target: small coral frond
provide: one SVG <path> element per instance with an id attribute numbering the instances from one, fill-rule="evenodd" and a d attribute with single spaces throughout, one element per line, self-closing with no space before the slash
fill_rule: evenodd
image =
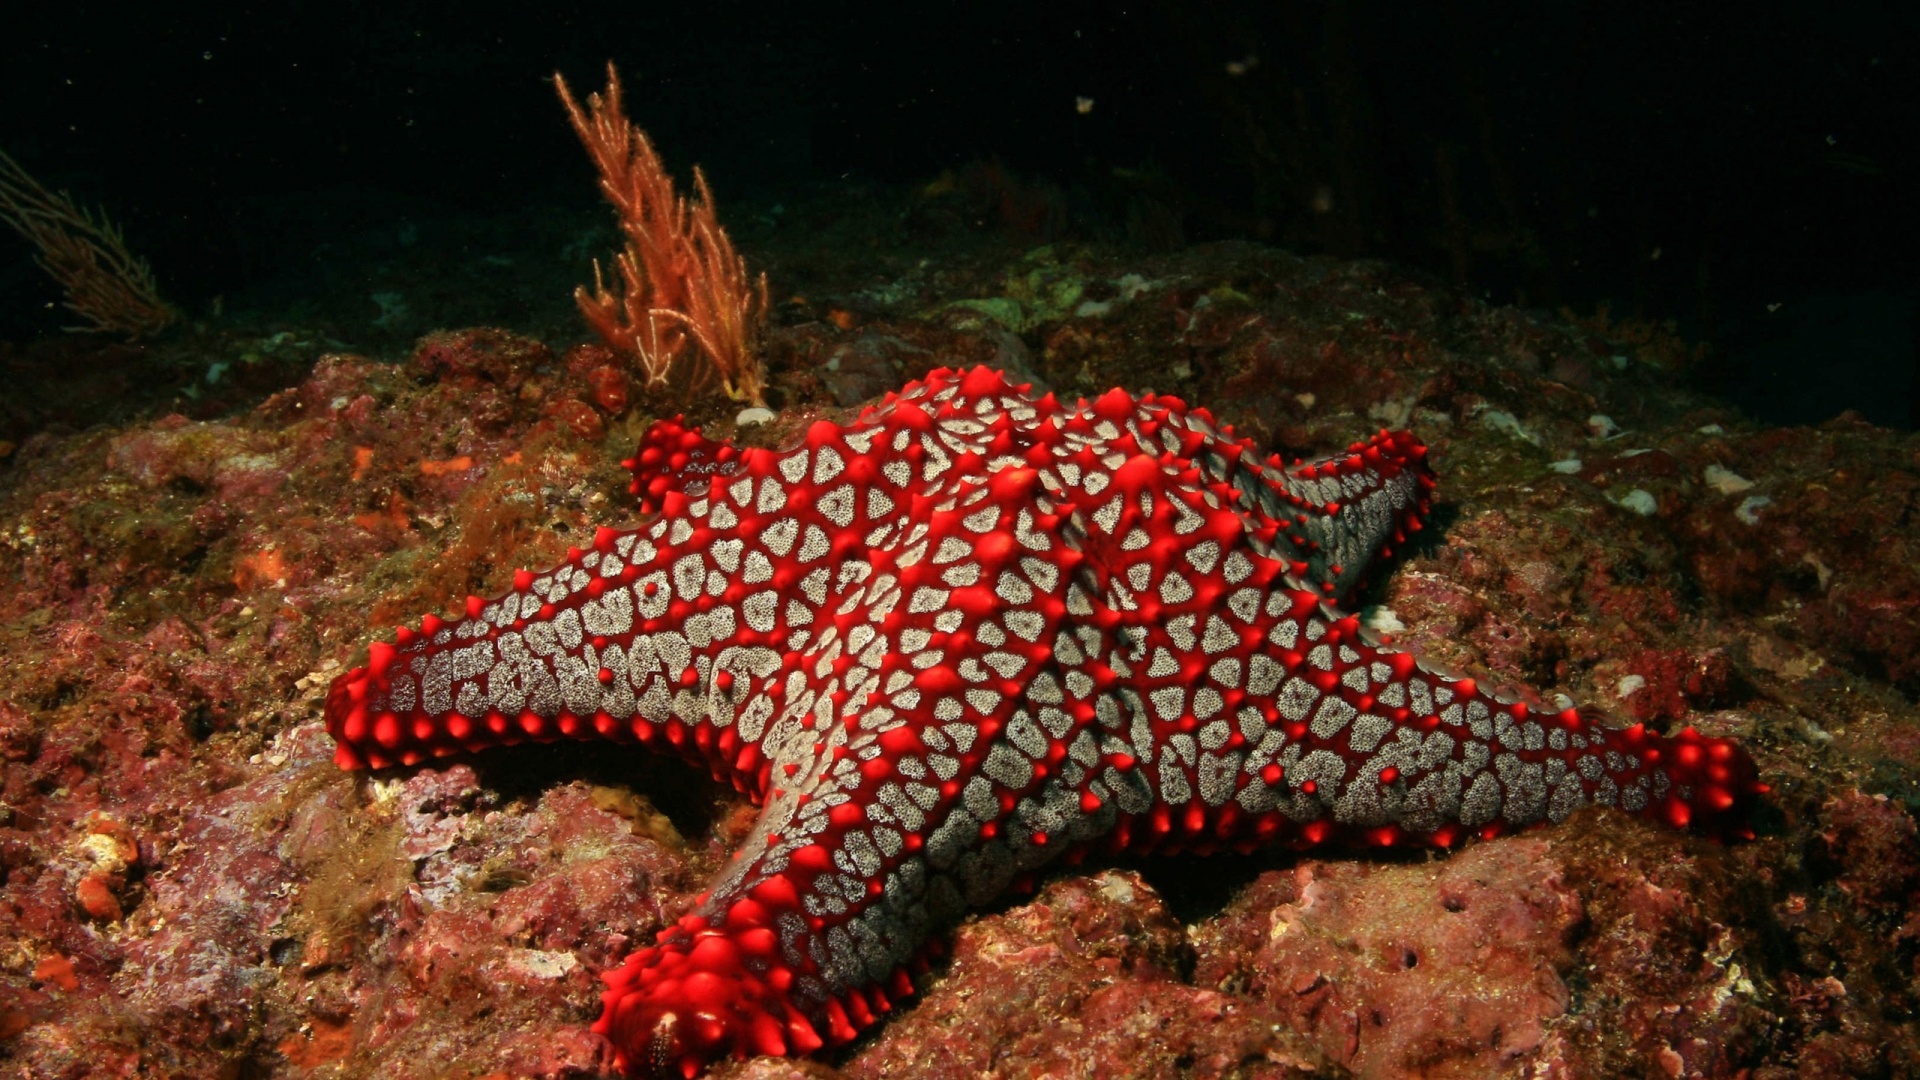
<path id="1" fill-rule="evenodd" d="M 179 318 L 179 313 L 160 298 L 150 267 L 127 249 L 121 232 L 103 214 L 97 218 L 79 206 L 64 192 L 50 193 L 7 155 L 0 151 L 0 219 L 35 246 L 37 264 L 60 284 L 65 294 L 64 306 L 88 322 L 68 330 L 118 333 L 134 340 L 158 335 Z"/>
<path id="2" fill-rule="evenodd" d="M 605 94 L 589 93 L 584 108 L 556 73 L 556 87 L 570 121 L 600 173 L 602 192 L 616 209 L 625 243 L 615 262 L 620 272 L 619 295 L 609 289 L 596 262 L 594 288 L 578 287 L 575 299 L 589 324 L 607 345 L 637 361 L 650 386 L 666 385 L 670 369 L 689 341 L 700 347 L 731 398 L 760 402 L 765 378 L 755 350 L 767 307 L 764 274 L 756 289 L 715 214 L 713 198 L 703 175 L 695 168 L 696 202 L 680 197 L 649 138 L 625 117 L 622 88 L 611 62 Z"/>

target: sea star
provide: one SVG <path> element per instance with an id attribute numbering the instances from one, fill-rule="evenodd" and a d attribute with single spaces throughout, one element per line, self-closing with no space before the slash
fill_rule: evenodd
<path id="1" fill-rule="evenodd" d="M 1027 873 L 1100 844 L 1130 851 L 1415 840 L 1441 845 L 1566 816 L 1590 802 L 1723 832 L 1742 832 L 1744 804 L 1762 790 L 1749 757 L 1729 740 L 1606 728 L 1576 709 L 1544 713 L 1433 670 L 1369 632 L 1340 607 L 1369 563 L 1421 527 L 1433 479 L 1411 434 L 1383 432 L 1323 461 L 1283 466 L 1175 398 L 1114 392 L 1069 406 L 978 369 L 934 372 L 841 427 L 822 420 L 787 452 L 733 448 L 668 420 L 653 426 L 630 465 L 651 523 L 632 531 L 598 530 L 592 546 L 548 573 L 519 572 L 504 597 L 467 600 L 465 618 L 403 629 L 332 686 L 325 709 L 341 767 L 379 769 L 492 746 L 567 738 L 637 741 L 703 762 L 763 804 L 756 827 L 694 910 L 607 975 L 599 1030 L 627 1072 L 691 1077 L 718 1056 L 803 1053 L 851 1039 L 902 995 L 941 929 Z"/>

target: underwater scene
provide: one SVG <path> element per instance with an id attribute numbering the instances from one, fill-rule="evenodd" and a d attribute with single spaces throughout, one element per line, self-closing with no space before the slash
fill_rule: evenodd
<path id="1" fill-rule="evenodd" d="M 1873 3 L 1516 5 L 1325 0 L 864 4 L 244 5 L 33 5 L 0 31 L 0 1077 L 270 1080 L 586 1078 L 1734 1078 L 1920 1077 L 1920 137 L 1920 9 Z"/>

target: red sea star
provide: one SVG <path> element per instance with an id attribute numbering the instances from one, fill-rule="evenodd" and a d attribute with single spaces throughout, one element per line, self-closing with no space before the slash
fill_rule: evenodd
<path id="1" fill-rule="evenodd" d="M 1733 833 L 1758 785 L 1750 759 L 1729 740 L 1604 728 L 1576 710 L 1544 714 L 1431 670 L 1370 634 L 1338 606 L 1368 563 L 1420 527 L 1432 482 L 1422 446 L 1406 433 L 1383 433 L 1320 462 L 1284 468 L 1175 398 L 1112 393 L 1068 406 L 979 369 L 935 372 L 845 426 L 815 423 L 802 446 L 779 453 L 712 442 L 670 420 L 652 428 L 633 463 L 636 490 L 660 516 L 635 532 L 606 531 L 555 571 L 517 574 L 512 592 L 370 647 L 369 663 L 335 680 L 325 710 L 343 768 L 400 766 L 491 746 L 566 738 L 635 740 L 704 762 L 764 805 L 755 829 L 697 908 L 610 974 L 599 1023 L 628 1072 L 692 1076 L 721 1055 L 804 1053 L 849 1039 L 913 987 L 906 974 L 940 930 L 1023 874 L 1098 844 L 1132 851 L 1417 840 L 1441 845 L 1566 816 L 1589 802 Z"/>

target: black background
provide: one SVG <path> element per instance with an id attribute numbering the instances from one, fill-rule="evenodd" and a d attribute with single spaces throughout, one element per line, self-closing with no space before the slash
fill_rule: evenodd
<path id="1" fill-rule="evenodd" d="M 0 146 L 43 181 L 110 209 L 177 301 L 190 309 L 264 279 L 298 274 L 313 248 L 342 231 L 418 214 L 492 214 L 513 205 L 592 203 L 592 175 L 557 107 L 548 80 L 557 68 L 585 92 L 612 58 L 628 82 L 629 109 L 673 164 L 702 163 L 726 206 L 842 180 L 915 185 L 968 162 L 997 161 L 1019 176 L 1058 186 L 1072 210 L 1071 234 L 1114 236 L 1127 192 L 1144 188 L 1178 212 L 1186 242 L 1242 236 L 1305 251 L 1389 259 L 1497 302 L 1677 320 L 1683 333 L 1716 346 L 1718 387 L 1771 421 L 1818 421 L 1850 406 L 1885 424 L 1911 425 L 1916 394 L 1913 313 L 1920 264 L 1915 187 L 1920 5 L 1844 0 L 1814 4 L 1351 2 L 1191 3 L 922 3 L 440 5 L 394 2 L 15 5 L 0 28 Z M 23 245 L 0 233 L 0 337 L 19 339 L 57 326 Z"/>

